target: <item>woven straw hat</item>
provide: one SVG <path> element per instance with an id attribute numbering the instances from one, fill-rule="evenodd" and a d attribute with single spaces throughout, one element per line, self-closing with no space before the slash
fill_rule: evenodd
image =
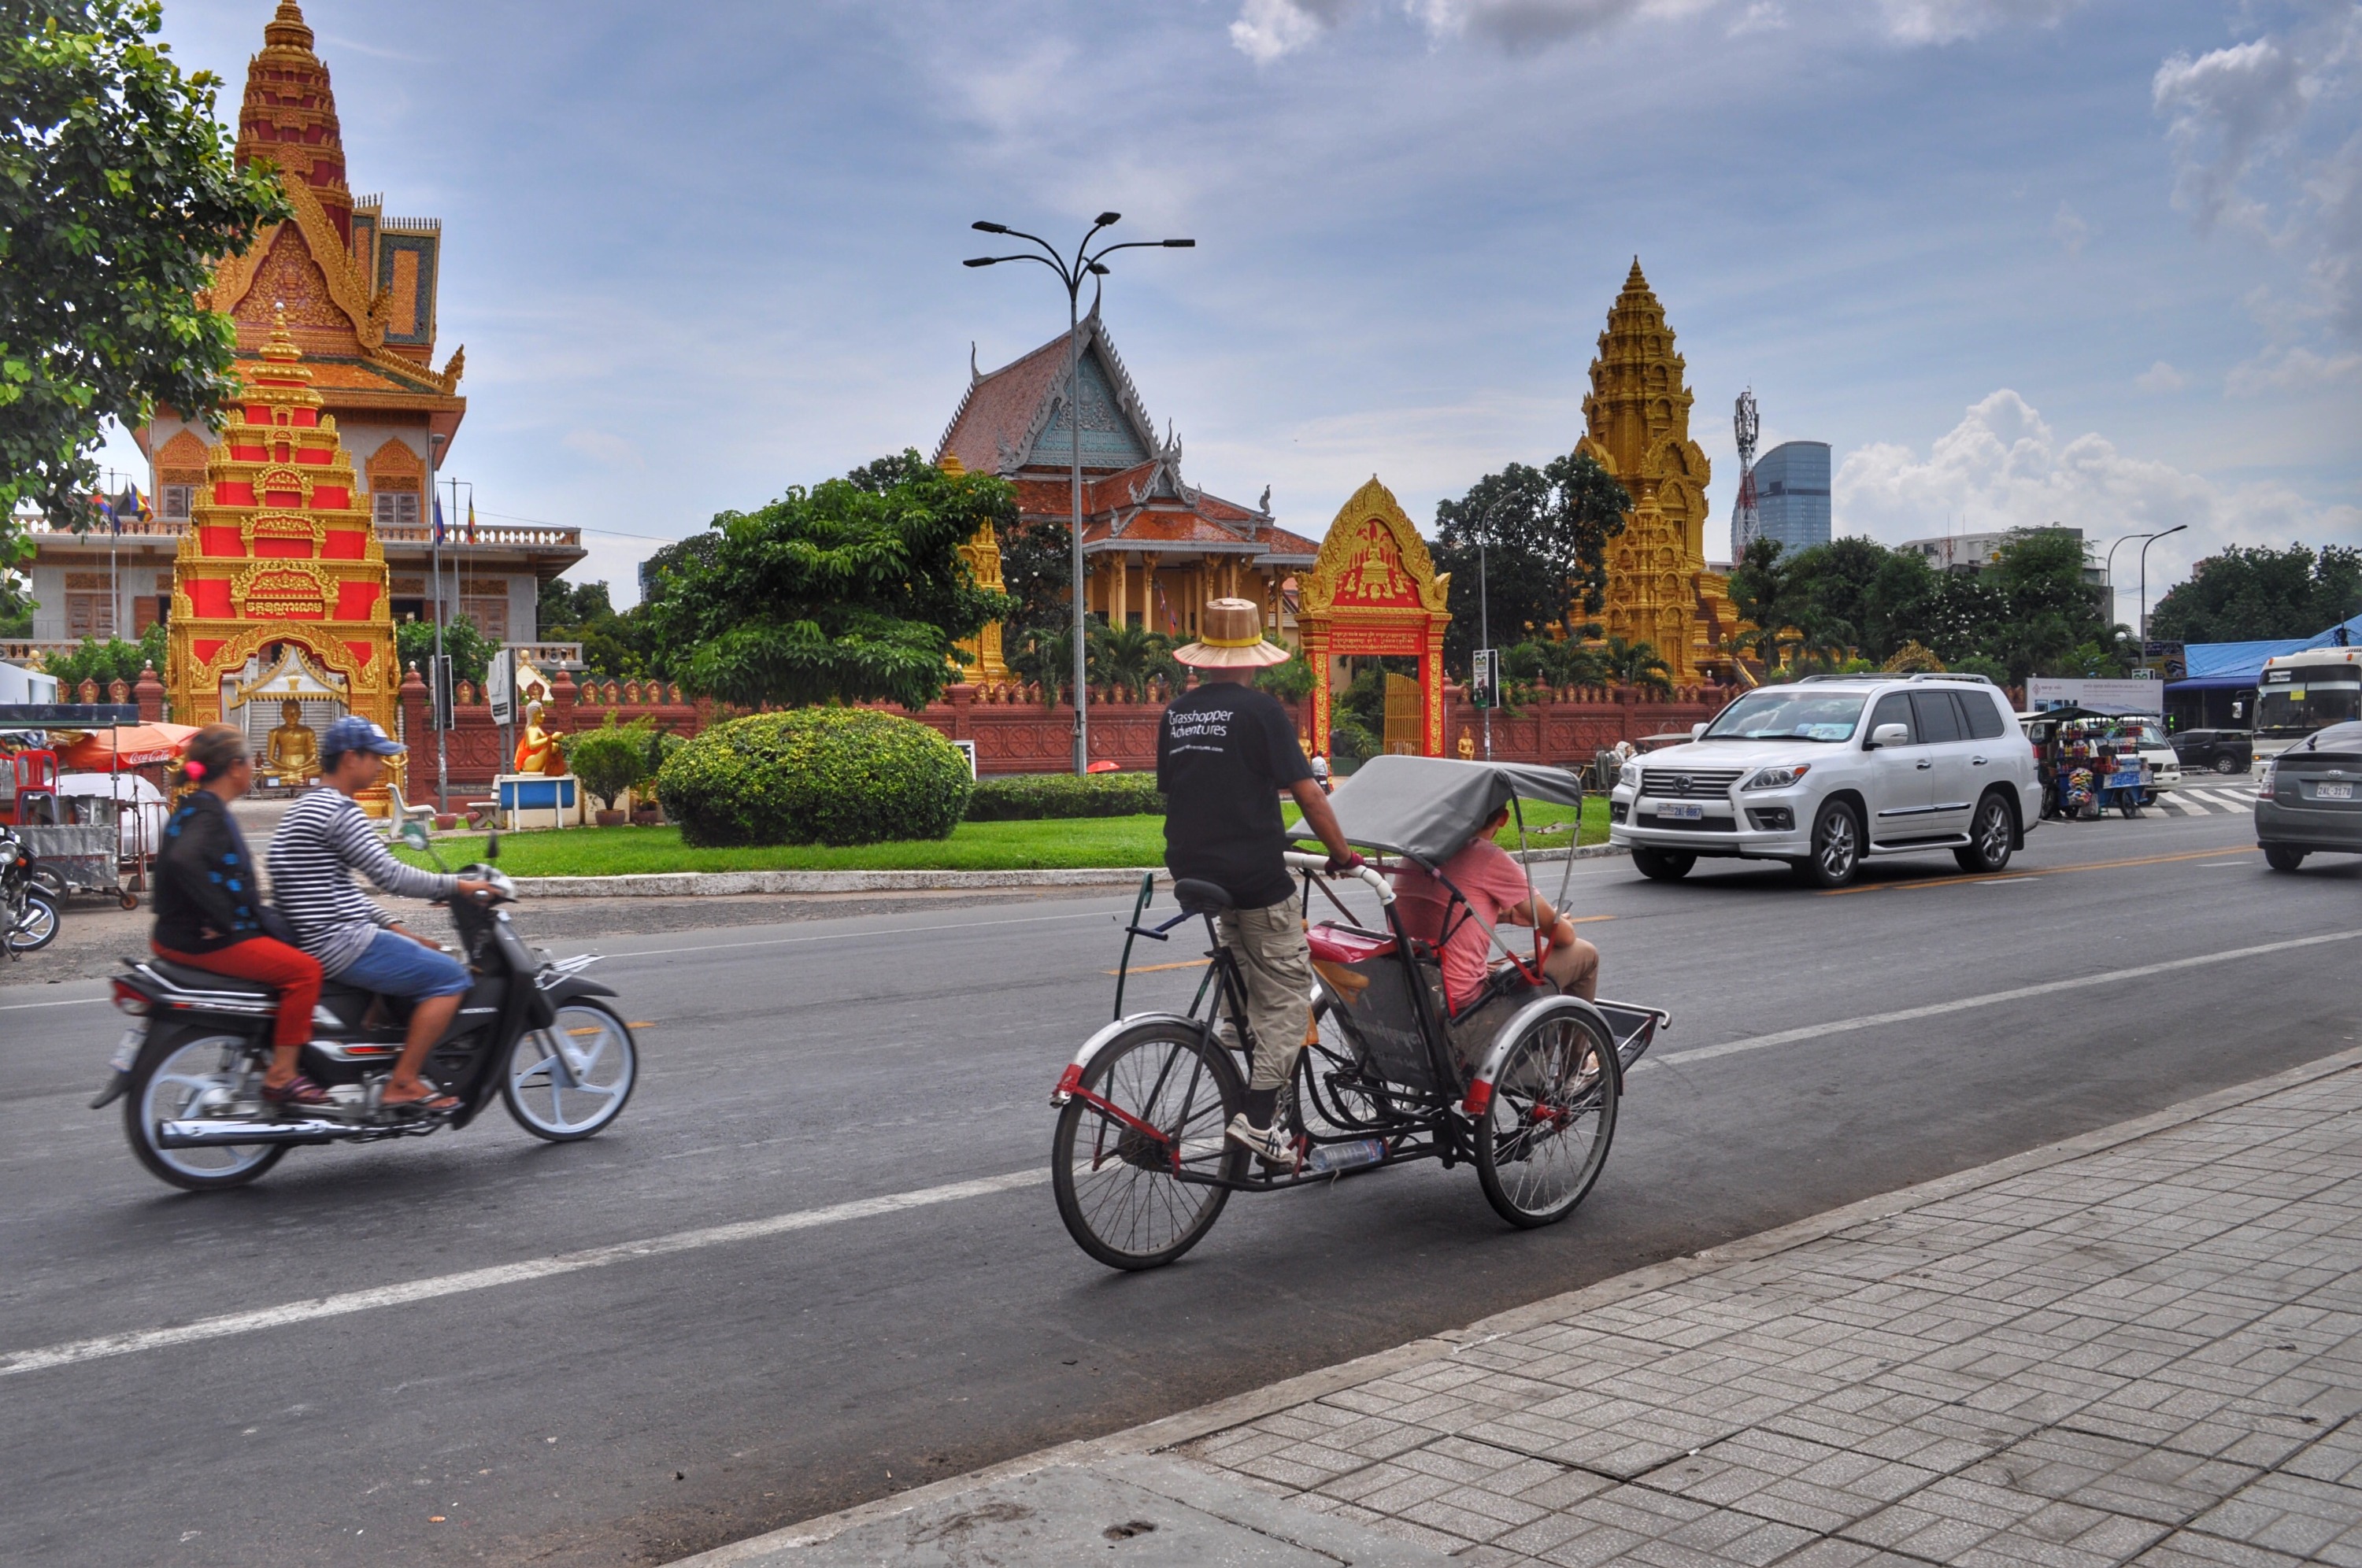
<path id="1" fill-rule="evenodd" d="M 1253 602 L 1227 597 L 1209 602 L 1201 611 L 1199 640 L 1175 650 L 1174 657 L 1184 664 L 1203 668 L 1264 667 L 1285 662 L 1290 656 L 1287 650 L 1264 639 L 1261 613 Z"/>

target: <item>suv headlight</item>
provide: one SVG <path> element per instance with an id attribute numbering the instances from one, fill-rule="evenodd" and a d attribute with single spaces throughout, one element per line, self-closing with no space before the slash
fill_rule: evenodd
<path id="1" fill-rule="evenodd" d="M 1638 760 L 1631 760 L 1624 763 L 1619 770 L 1618 778 L 1618 786 L 1638 789 L 1641 776 L 1641 767 Z"/>
<path id="2" fill-rule="evenodd" d="M 1741 789 L 1750 790 L 1782 789 L 1792 787 L 1802 779 L 1809 771 L 1811 764 L 1799 764 L 1791 766 L 1765 767 L 1759 770 L 1744 783 Z"/>

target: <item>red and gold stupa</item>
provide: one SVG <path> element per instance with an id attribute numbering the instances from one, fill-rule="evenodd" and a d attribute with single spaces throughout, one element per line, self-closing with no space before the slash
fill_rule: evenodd
<path id="1" fill-rule="evenodd" d="M 284 321 L 276 324 L 258 362 L 244 370 L 240 404 L 225 415 L 176 558 L 169 647 L 176 672 L 175 713 L 183 723 L 210 723 L 264 690 L 247 690 L 258 674 L 287 668 L 290 653 L 299 657 L 306 684 L 325 685 L 345 710 L 393 729 L 398 683 L 385 560 L 353 464 Z"/>

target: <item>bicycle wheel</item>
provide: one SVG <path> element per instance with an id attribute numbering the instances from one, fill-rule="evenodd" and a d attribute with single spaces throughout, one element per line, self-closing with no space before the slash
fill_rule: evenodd
<path id="1" fill-rule="evenodd" d="M 1319 1135 L 1358 1134 L 1376 1132 L 1392 1124 L 1396 1115 L 1394 1102 L 1382 1085 L 1364 1078 L 1357 1066 L 1355 1049 L 1340 1024 L 1330 1001 L 1325 997 L 1314 1003 L 1312 1017 L 1318 1034 L 1306 1045 L 1291 1091 L 1309 1079 L 1309 1093 L 1292 1093 L 1303 1130 Z"/>
<path id="2" fill-rule="evenodd" d="M 1054 1135 L 1052 1183 L 1060 1216 L 1079 1247 L 1108 1266 L 1133 1270 L 1162 1266 L 1184 1255 L 1210 1228 L 1231 1194 L 1226 1187 L 1180 1181 L 1175 1174 L 1174 1143 L 1181 1170 L 1207 1177 L 1225 1174 L 1227 1123 L 1242 1105 L 1244 1088 L 1226 1051 L 1193 1029 L 1169 1021 L 1147 1021 L 1116 1038 L 1095 1057 L 1080 1086 L 1138 1121 L 1157 1130 L 1170 1143 L 1152 1137 L 1077 1096 L 1062 1107 Z"/>
<path id="3" fill-rule="evenodd" d="M 1592 1015 L 1573 1010 L 1554 1011 L 1531 1023 L 1512 1044 L 1495 1080 L 1493 1100 L 1475 1131 L 1474 1161 L 1486 1199 L 1504 1219 L 1523 1229 L 1560 1221 L 1583 1200 L 1604 1165 L 1614 1131 L 1620 1086 L 1612 1040 Z"/>

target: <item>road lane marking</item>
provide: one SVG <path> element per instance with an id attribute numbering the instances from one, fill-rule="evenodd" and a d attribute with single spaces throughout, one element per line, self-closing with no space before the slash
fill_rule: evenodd
<path id="1" fill-rule="evenodd" d="M 1994 1006 L 2043 996 L 2281 952 L 2362 938 L 2362 931 L 2351 931 L 2288 940 L 2079 977 L 1903 1010 L 1830 1021 L 1646 1058 L 1632 1068 L 1636 1072 L 1655 1065 L 1673 1065 L 1707 1060 L 1860 1030 Z"/>
<path id="2" fill-rule="evenodd" d="M 204 1319 L 177 1327 L 106 1335 L 0 1355 L 0 1377 L 185 1344 L 501 1286 L 674 1253 L 745 1242 L 1038 1186 L 1051 1179 L 1047 1164 L 1038 1168 L 694 1230 Z"/>
<path id="3" fill-rule="evenodd" d="M 609 955 L 607 962 L 624 962 L 637 957 L 692 954 L 727 950 L 857 939 L 867 937 L 891 938 L 912 934 L 1072 920 L 1107 918 L 1111 912 L 1111 907 L 1043 917 L 1024 917 L 920 926 L 892 927 L 880 930 L 701 944 L 689 947 L 631 950 Z"/>
<path id="4" fill-rule="evenodd" d="M 111 996 L 72 999 L 28 1003 L 0 1004 L 0 1010 L 21 1010 L 80 1005 L 92 1005 L 111 1000 Z"/>
<path id="5" fill-rule="evenodd" d="M 2226 853 L 2219 847 L 2134 858 L 2036 868 L 1992 877 L 1971 875 L 1935 878 L 1904 882 L 1860 885 L 1823 890 L 1820 895 L 1826 897 L 1956 886 L 1970 883 L 2024 880 L 2064 874 L 2181 862 Z"/>
<path id="6" fill-rule="evenodd" d="M 1192 960 L 1131 966 L 1128 972 L 1131 974 L 1141 974 L 1201 967 L 1210 963 L 1210 959 L 1200 958 Z M 1107 976 L 1120 976 L 1127 971 L 1117 969 L 1110 969 L 1100 972 Z"/>

